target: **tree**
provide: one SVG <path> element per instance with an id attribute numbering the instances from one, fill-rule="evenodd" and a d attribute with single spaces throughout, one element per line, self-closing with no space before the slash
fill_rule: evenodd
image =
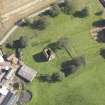
<path id="1" fill-rule="evenodd" d="M 81 18 L 87 17 L 89 15 L 88 8 L 86 7 L 80 10 L 81 11 L 76 11 L 73 15 L 73 16 Z"/>
<path id="2" fill-rule="evenodd" d="M 100 50 L 100 54 L 105 60 L 105 49 L 103 48 L 101 48 Z"/>
<path id="3" fill-rule="evenodd" d="M 48 24 L 47 17 L 43 16 L 38 19 L 33 21 L 32 27 L 39 30 L 42 30 L 46 28 Z"/>
<path id="4" fill-rule="evenodd" d="M 63 80 L 65 76 L 63 72 L 56 72 L 52 74 L 52 81 L 62 81 Z"/>
<path id="5" fill-rule="evenodd" d="M 18 41 L 19 47 L 20 48 L 25 48 L 27 45 L 27 41 L 26 37 L 21 36 Z"/>
<path id="6" fill-rule="evenodd" d="M 60 38 L 57 42 L 57 46 L 60 50 L 61 49 L 65 47 L 67 47 L 69 41 L 68 38 L 64 37 Z"/>
<path id="7" fill-rule="evenodd" d="M 71 14 L 73 9 L 72 0 L 65 0 L 63 9 L 64 13 L 69 14 Z"/>
<path id="8" fill-rule="evenodd" d="M 62 63 L 61 67 L 62 69 L 61 68 L 62 72 L 64 72 L 65 76 L 67 76 L 73 73 L 78 70 L 81 65 L 85 65 L 86 64 L 85 57 L 84 56 L 81 56 L 74 58 L 71 60 L 66 61 Z"/>
<path id="9" fill-rule="evenodd" d="M 48 74 L 39 74 L 38 77 L 39 80 L 45 82 L 51 82 L 51 76 Z"/>
<path id="10" fill-rule="evenodd" d="M 17 48 L 16 51 L 16 56 L 20 61 L 22 58 L 22 52 L 20 48 Z"/>
<path id="11" fill-rule="evenodd" d="M 14 48 L 14 43 L 15 42 L 11 41 L 7 43 L 6 46 L 8 48 Z"/>
<path id="12" fill-rule="evenodd" d="M 24 19 L 24 20 L 27 25 L 31 26 L 33 22 L 33 19 L 27 18 Z"/>
<path id="13" fill-rule="evenodd" d="M 57 42 L 57 47 L 60 49 L 64 48 L 65 50 L 72 59 L 72 54 L 71 53 L 68 49 L 67 47 L 68 47 L 69 42 L 68 38 L 64 37 L 60 38 Z"/>
<path id="14" fill-rule="evenodd" d="M 17 82 L 13 84 L 13 88 L 16 90 L 19 90 L 19 82 L 18 84 Z"/>
<path id="15" fill-rule="evenodd" d="M 51 17 L 55 17 L 55 16 L 59 15 L 60 11 L 60 9 L 58 5 L 56 5 L 52 6 L 52 7 L 48 12 Z"/>
<path id="16" fill-rule="evenodd" d="M 93 27 L 105 27 L 105 19 L 98 19 L 100 20 L 95 20 L 92 24 Z"/>

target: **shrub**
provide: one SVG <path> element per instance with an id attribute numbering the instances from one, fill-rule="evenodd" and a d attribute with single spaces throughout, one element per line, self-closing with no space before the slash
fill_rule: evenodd
<path id="1" fill-rule="evenodd" d="M 22 52 L 20 48 L 17 48 L 16 51 L 16 57 L 21 60 L 22 54 Z"/>
<path id="2" fill-rule="evenodd" d="M 48 74 L 39 74 L 38 79 L 41 81 L 46 82 L 50 82 L 51 80 L 51 76 Z"/>
<path id="3" fill-rule="evenodd" d="M 100 42 L 105 43 L 105 29 L 102 30 L 98 32 L 97 33 L 97 41 Z"/>
<path id="4" fill-rule="evenodd" d="M 58 45 L 56 45 L 57 47 L 58 48 L 60 49 L 66 47 L 67 46 L 69 42 L 68 38 L 64 37 L 63 37 L 59 39 L 56 44 Z"/>
<path id="5" fill-rule="evenodd" d="M 72 2 L 71 0 L 65 0 L 62 6 L 62 9 L 64 13 L 68 14 L 72 14 L 73 7 Z"/>
<path id="6" fill-rule="evenodd" d="M 46 28 L 48 24 L 47 17 L 43 16 L 38 19 L 33 21 L 32 26 L 34 28 L 40 30 L 42 30 Z"/>
<path id="7" fill-rule="evenodd" d="M 13 84 L 13 88 L 16 90 L 19 90 L 19 82 L 18 84 L 17 82 Z"/>
<path id="8" fill-rule="evenodd" d="M 63 80 L 65 76 L 63 72 L 56 72 L 52 74 L 52 81 L 62 81 Z"/>
<path id="9" fill-rule="evenodd" d="M 52 6 L 52 7 L 48 12 L 48 13 L 51 17 L 55 17 L 55 16 L 59 15 L 60 11 L 60 9 L 58 5 L 56 5 Z"/>
<path id="10" fill-rule="evenodd" d="M 6 45 L 7 48 L 14 48 L 14 42 L 12 40 L 10 43 L 9 41 Z"/>
<path id="11" fill-rule="evenodd" d="M 25 18 L 24 20 L 27 25 L 31 26 L 33 22 L 33 19 Z"/>
<path id="12" fill-rule="evenodd" d="M 63 71 L 66 77 L 67 76 L 71 74 L 78 70 L 81 65 L 85 65 L 86 63 L 85 58 L 82 56 L 74 58 L 71 60 L 69 60 L 62 63 L 61 68 L 62 68 L 61 71 Z"/>
<path id="13" fill-rule="evenodd" d="M 103 48 L 101 48 L 100 50 L 100 54 L 105 60 L 105 49 Z"/>
<path id="14" fill-rule="evenodd" d="M 18 44 L 19 44 L 19 48 L 25 48 L 27 45 L 27 41 L 26 37 L 21 36 L 19 39 Z"/>
<path id="15" fill-rule="evenodd" d="M 105 19 L 99 19 L 101 20 L 94 21 L 92 24 L 92 26 L 97 27 L 105 27 Z"/>
<path id="16" fill-rule="evenodd" d="M 79 11 L 77 11 L 72 15 L 76 17 L 83 18 L 89 15 L 87 7 L 86 7 L 81 10 Z"/>
<path id="17" fill-rule="evenodd" d="M 94 14 L 97 16 L 99 16 L 103 14 L 103 10 L 101 10 L 97 12 Z"/>

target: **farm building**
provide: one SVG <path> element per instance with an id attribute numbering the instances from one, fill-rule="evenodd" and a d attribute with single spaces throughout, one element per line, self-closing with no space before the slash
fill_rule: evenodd
<path id="1" fill-rule="evenodd" d="M 23 79 L 29 82 L 31 82 L 34 78 L 36 76 L 37 72 L 31 68 L 25 65 L 23 66 L 21 66 L 18 71 L 17 74 L 19 76 Z"/>

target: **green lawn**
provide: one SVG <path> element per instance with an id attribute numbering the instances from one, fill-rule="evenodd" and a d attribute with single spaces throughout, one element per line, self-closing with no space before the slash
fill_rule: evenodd
<path id="1" fill-rule="evenodd" d="M 99 44 L 91 39 L 90 30 L 92 26 L 92 22 L 99 19 L 103 18 L 105 16 L 95 16 L 94 14 L 102 9 L 102 8 L 99 3 L 98 0 L 74 0 L 74 6 L 75 10 L 82 8 L 80 7 L 86 5 L 89 9 L 89 13 L 90 13 L 89 17 L 83 18 L 84 19 L 76 18 L 66 15 L 62 13 L 57 17 L 55 18 L 49 18 L 50 25 L 49 25 L 47 29 L 41 32 L 39 32 L 28 27 L 20 28 L 16 30 L 10 38 L 9 40 L 17 39 L 18 37 L 22 35 L 26 35 L 29 39 L 29 43 L 28 47 L 24 49 L 23 54 L 24 52 L 24 62 L 28 65 L 32 67 L 41 73 L 47 73 L 51 74 L 55 71 L 59 71 L 60 69 L 60 64 L 64 61 L 70 59 L 70 58 L 67 53 L 63 50 L 58 52 L 55 60 L 54 60 L 50 62 L 37 62 L 33 59 L 33 55 L 34 55 L 42 51 L 44 47 L 60 38 L 61 37 L 66 37 L 70 40 L 70 44 L 69 47 L 72 51 L 71 52 L 74 57 L 82 54 L 85 55 L 87 61 L 87 65 L 85 67 L 81 67 L 81 69 L 75 73 L 70 76 L 66 78 L 61 82 L 54 83 L 50 84 L 45 82 L 40 82 L 37 80 L 33 80 L 32 84 L 28 84 L 26 88 L 30 89 L 33 93 L 33 98 L 31 102 L 26 105 L 105 105 L 105 61 L 99 54 L 100 47 L 101 48 L 105 46 L 104 44 Z"/>

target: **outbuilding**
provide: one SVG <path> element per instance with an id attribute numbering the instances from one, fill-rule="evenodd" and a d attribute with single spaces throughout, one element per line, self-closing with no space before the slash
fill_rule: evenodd
<path id="1" fill-rule="evenodd" d="M 37 73 L 38 72 L 33 69 L 25 65 L 22 66 L 21 65 L 17 72 L 17 75 L 23 79 L 29 82 L 31 82 L 33 80 Z"/>

